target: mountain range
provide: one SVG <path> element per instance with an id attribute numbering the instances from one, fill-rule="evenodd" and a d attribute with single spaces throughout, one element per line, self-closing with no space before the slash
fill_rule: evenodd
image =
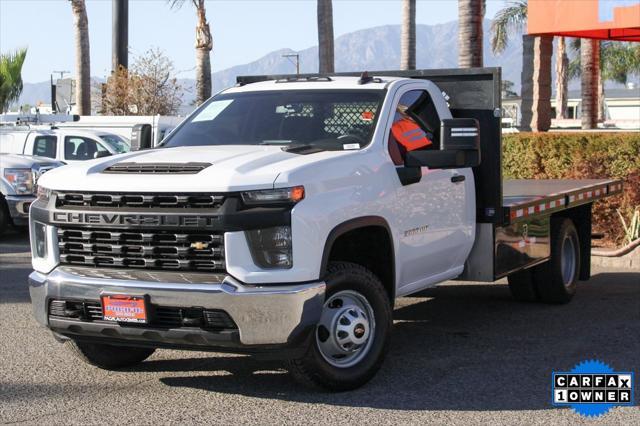
<path id="1" fill-rule="evenodd" d="M 400 25 L 387 25 L 360 30 L 340 36 L 335 41 L 335 71 L 389 70 L 397 69 L 400 61 Z M 318 72 L 318 47 L 314 46 L 297 52 L 287 48 L 276 50 L 250 63 L 239 65 L 212 73 L 214 93 L 226 87 L 233 86 L 237 75 L 253 75 L 295 73 L 295 66 L 283 54 L 299 53 L 301 73 Z M 417 47 L 416 68 L 457 68 L 457 40 L 458 24 L 456 20 L 448 23 L 433 25 L 417 25 L 416 31 Z M 514 83 L 513 90 L 519 93 L 522 62 L 522 51 L 521 34 L 517 33 L 512 36 L 506 49 L 501 55 L 494 55 L 490 48 L 490 20 L 484 20 L 484 64 L 489 67 L 502 66 L 502 78 Z M 49 102 L 49 81 L 37 83 L 25 83 L 19 103 L 33 105 L 40 101 Z M 185 106 L 193 103 L 195 82 L 191 79 L 180 79 L 185 89 L 183 100 Z"/>

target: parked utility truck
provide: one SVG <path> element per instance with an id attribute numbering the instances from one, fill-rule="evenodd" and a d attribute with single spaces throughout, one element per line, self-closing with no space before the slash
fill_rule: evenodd
<path id="1" fill-rule="evenodd" d="M 30 204 L 36 199 L 36 187 L 39 177 L 44 173 L 54 168 L 62 165 L 62 163 L 43 157 L 11 154 L 3 151 L 0 144 L 0 237 L 12 226 L 26 227 L 28 221 Z"/>
<path id="2" fill-rule="evenodd" d="M 357 74 L 240 77 L 237 85 L 214 96 L 195 111 L 156 148 L 79 163 L 49 172 L 41 178 L 38 200 L 31 207 L 31 239 L 34 271 L 28 280 L 36 319 L 86 362 L 110 370 L 142 362 L 158 348 L 225 351 L 286 358 L 293 375 L 330 390 L 353 389 L 367 382 L 380 367 L 391 335 L 394 300 L 450 279 L 490 282 L 507 276 L 514 299 L 564 304 L 574 296 L 578 281 L 590 279 L 591 208 L 594 201 L 623 190 L 618 180 L 501 180 L 500 68 L 481 69 L 401 71 Z M 400 147 L 391 129 L 400 116 L 413 121 L 434 143 L 425 149 L 407 151 Z"/>

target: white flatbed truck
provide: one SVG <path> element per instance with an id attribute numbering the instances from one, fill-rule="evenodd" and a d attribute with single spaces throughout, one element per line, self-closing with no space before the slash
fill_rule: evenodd
<path id="1" fill-rule="evenodd" d="M 221 92 L 201 106 L 154 149 L 93 160 L 49 172 L 41 178 L 38 200 L 32 204 L 30 221 L 34 270 L 29 279 L 34 316 L 82 359 L 101 368 L 120 368 L 143 361 L 157 348 L 225 351 L 286 358 L 295 376 L 330 390 L 353 389 L 367 382 L 381 366 L 388 345 L 395 299 L 452 279 L 493 281 L 506 276 L 515 299 L 564 304 L 574 295 L 578 281 L 590 279 L 591 208 L 595 201 L 622 191 L 621 181 L 611 179 L 580 181 L 502 181 L 501 168 L 500 68 L 398 71 L 355 74 L 239 77 L 237 86 Z M 400 115 L 415 122 L 434 144 L 424 149 L 402 152 L 392 130 Z"/>

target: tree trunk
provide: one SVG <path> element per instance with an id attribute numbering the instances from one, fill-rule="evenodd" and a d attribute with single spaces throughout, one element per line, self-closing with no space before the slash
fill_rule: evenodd
<path id="1" fill-rule="evenodd" d="M 533 131 L 540 132 L 548 131 L 551 123 L 551 64 L 553 49 L 553 36 L 541 36 L 534 39 L 534 64 L 533 87 L 533 94 L 532 117 L 531 127 Z"/>
<path id="2" fill-rule="evenodd" d="M 598 82 L 600 70 L 599 61 L 599 40 L 583 39 L 581 42 L 581 65 L 582 69 L 581 76 L 581 95 L 582 99 L 581 116 L 582 129 L 596 129 L 598 116 Z"/>
<path id="3" fill-rule="evenodd" d="M 212 38 L 209 25 L 206 18 L 206 12 L 204 0 L 197 0 L 198 2 L 196 10 L 197 14 L 196 39 L 195 43 L 196 53 L 196 104 L 200 105 L 212 96 L 212 82 L 210 56 L 210 52 L 213 46 Z"/>
<path id="4" fill-rule="evenodd" d="M 483 28 L 484 2 L 476 0 L 458 0 L 459 25 L 458 34 L 458 42 L 459 66 L 464 68 L 475 67 L 483 67 Z"/>
<path id="5" fill-rule="evenodd" d="M 416 68 L 416 0 L 402 0 L 402 18 L 401 41 L 401 70 L 412 70 Z"/>
<path id="6" fill-rule="evenodd" d="M 567 107 L 568 85 L 568 66 L 569 60 L 566 51 L 566 42 L 565 37 L 559 37 L 558 40 L 556 56 L 556 119 L 563 119 L 567 118 Z"/>
<path id="7" fill-rule="evenodd" d="M 334 42 L 333 23 L 332 0 L 317 0 L 317 11 L 319 50 L 319 73 L 323 74 L 334 73 Z"/>
<path id="8" fill-rule="evenodd" d="M 605 100 L 605 94 L 604 83 L 602 75 L 602 70 L 600 70 L 598 74 L 598 122 L 602 123 L 606 121 Z"/>
<path id="9" fill-rule="evenodd" d="M 531 131 L 533 96 L 534 44 L 534 36 L 522 35 L 523 53 L 523 64 L 521 74 L 521 104 L 520 111 L 521 115 L 520 124 L 520 129 L 524 131 Z"/>
<path id="10" fill-rule="evenodd" d="M 76 53 L 76 104 L 77 114 L 82 115 L 91 115 L 91 96 L 90 49 L 88 27 L 88 21 L 85 4 L 85 0 L 71 0 L 72 11 L 74 16 Z"/>

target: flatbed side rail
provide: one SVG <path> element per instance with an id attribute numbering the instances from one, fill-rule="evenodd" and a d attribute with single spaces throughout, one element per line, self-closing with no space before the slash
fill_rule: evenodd
<path id="1" fill-rule="evenodd" d="M 622 192 L 623 185 L 621 180 L 608 180 L 600 183 L 585 185 L 570 191 L 556 193 L 517 203 L 505 203 L 504 207 L 505 221 L 508 224 L 523 220 L 528 220 L 535 216 L 551 214 L 560 211 L 596 201 Z"/>

